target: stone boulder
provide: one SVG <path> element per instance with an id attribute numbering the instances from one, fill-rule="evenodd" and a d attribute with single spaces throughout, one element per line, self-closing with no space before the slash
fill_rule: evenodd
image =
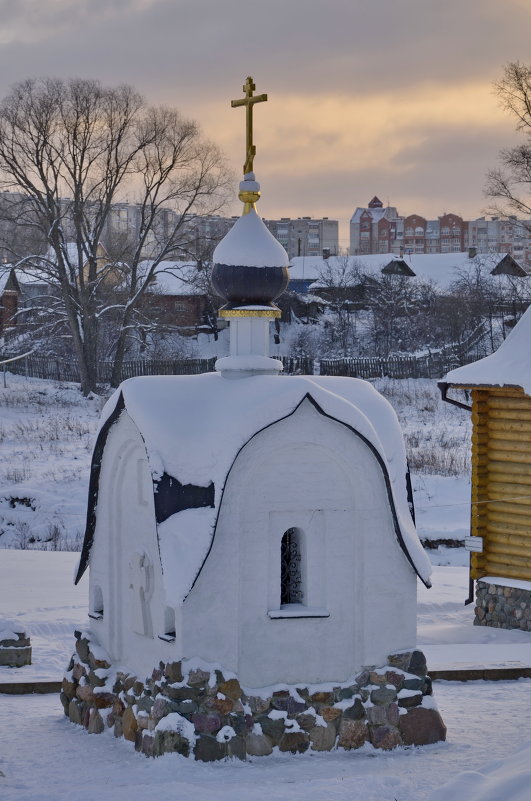
<path id="1" fill-rule="evenodd" d="M 409 709 L 407 714 L 400 716 L 399 726 L 404 745 L 426 745 L 446 740 L 446 727 L 443 722 L 439 712 L 435 709 L 422 707 L 417 706 Z"/>

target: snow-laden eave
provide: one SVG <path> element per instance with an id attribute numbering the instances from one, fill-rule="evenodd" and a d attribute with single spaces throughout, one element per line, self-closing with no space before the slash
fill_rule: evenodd
<path id="1" fill-rule="evenodd" d="M 463 365 L 452 370 L 442 379 L 444 383 L 455 387 L 472 388 L 493 387 L 522 388 L 527 395 L 531 395 L 531 352 L 529 346 L 529 342 L 531 334 L 531 307 L 529 307 L 506 338 L 495 352 L 483 358 L 469 364 Z"/>
<path id="2" fill-rule="evenodd" d="M 428 578 L 423 577 L 406 545 L 398 518 L 392 486 L 387 467 L 383 458 L 373 443 L 353 427 L 323 410 L 317 402 L 308 391 L 289 413 L 271 422 L 256 432 L 239 448 L 234 457 L 228 471 L 222 488 L 215 519 L 210 547 L 184 600 L 189 594 L 195 585 L 213 547 L 217 526 L 223 502 L 224 493 L 229 477 L 241 451 L 257 436 L 283 420 L 287 419 L 293 415 L 305 401 L 310 402 L 318 413 L 346 427 L 366 444 L 375 456 L 382 471 L 392 514 L 395 533 L 400 546 L 416 574 L 427 588 L 431 588 L 431 583 Z"/>
<path id="3" fill-rule="evenodd" d="M 97 511 L 100 488 L 100 477 L 105 447 L 112 428 L 127 410 L 124 396 L 121 390 L 117 390 L 107 403 L 103 413 L 103 418 L 98 432 L 91 463 L 85 532 L 82 548 L 74 580 L 76 586 L 89 565 L 91 549 L 92 549 L 97 522 Z M 164 567 L 160 550 L 159 521 L 156 514 L 157 543 L 162 572 L 164 573 Z M 146 456 L 150 462 L 150 455 L 141 431 L 132 420 L 146 449 Z M 157 483 L 155 479 L 155 471 L 152 464 L 153 488 L 154 495 L 157 491 Z M 189 508 L 197 508 L 193 501 L 191 505 L 183 507 L 183 510 Z M 200 503 L 199 506 L 209 505 Z"/>
<path id="4" fill-rule="evenodd" d="M 102 459 L 108 435 L 112 426 L 117 422 L 125 408 L 123 393 L 119 392 L 116 395 L 116 403 L 102 424 L 98 433 L 91 462 L 87 509 L 87 515 L 84 539 L 74 582 L 77 586 L 88 565 L 97 521 L 97 509 Z"/>

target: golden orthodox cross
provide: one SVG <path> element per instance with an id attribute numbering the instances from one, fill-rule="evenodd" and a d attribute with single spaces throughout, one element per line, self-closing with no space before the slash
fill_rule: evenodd
<path id="1" fill-rule="evenodd" d="M 256 88 L 250 75 L 243 87 L 245 98 L 231 101 L 231 107 L 246 106 L 246 158 L 243 170 L 244 175 L 253 171 L 253 162 L 256 152 L 256 148 L 253 142 L 253 105 L 256 103 L 267 101 L 267 94 L 253 96 L 253 92 Z"/>

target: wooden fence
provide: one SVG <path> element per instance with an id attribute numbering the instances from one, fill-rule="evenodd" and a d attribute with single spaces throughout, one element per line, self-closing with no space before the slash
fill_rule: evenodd
<path id="1" fill-rule="evenodd" d="M 138 376 L 155 375 L 194 375 L 214 371 L 215 357 L 210 359 L 146 360 L 127 360 L 123 362 L 122 371 L 122 380 Z M 98 383 L 110 383 L 112 370 L 112 362 L 102 362 L 98 367 Z"/>
<path id="2" fill-rule="evenodd" d="M 123 380 L 136 376 L 147 375 L 171 375 L 198 374 L 213 371 L 216 358 L 208 359 L 150 360 L 132 360 L 124 362 L 122 373 Z M 11 373 L 26 375 L 30 377 L 61 381 L 80 382 L 79 368 L 75 361 L 66 359 L 32 355 L 8 366 Z M 97 379 L 99 383 L 110 383 L 112 368 L 112 362 L 101 362 L 98 366 L 98 372 Z"/>
<path id="3" fill-rule="evenodd" d="M 393 378 L 440 378 L 452 369 L 487 354 L 478 350 L 481 338 L 479 330 L 465 342 L 456 343 L 433 353 L 418 356 L 362 357 L 335 359 L 324 359 L 317 363 L 309 357 L 280 356 L 284 367 L 284 373 L 290 375 L 312 375 L 316 373 L 327 376 L 347 376 L 367 379 L 385 376 Z M 216 358 L 204 359 L 128 360 L 123 363 L 122 379 L 145 375 L 190 375 L 214 371 Z M 76 361 L 32 354 L 9 365 L 10 372 L 37 378 L 77 382 L 81 381 Z M 110 383 L 112 362 L 101 362 L 98 367 L 98 383 Z"/>
<path id="4" fill-rule="evenodd" d="M 439 378 L 458 364 L 454 361 L 450 361 L 438 355 L 417 357 L 413 356 L 400 356 L 384 358 L 374 357 L 320 360 L 320 374 L 327 376 L 347 376 L 367 379 L 379 377 L 404 378 Z"/>
<path id="5" fill-rule="evenodd" d="M 303 357 L 281 356 L 280 359 L 283 364 L 285 374 L 294 375 L 313 375 L 314 373 L 315 364 L 314 360 L 308 357 Z"/>
<path id="6" fill-rule="evenodd" d="M 152 360 L 142 359 L 124 361 L 122 369 L 122 380 L 137 376 L 150 375 L 192 375 L 214 371 L 216 357 L 206 359 L 190 359 L 166 360 L 156 359 Z M 60 381 L 80 382 L 79 365 L 73 360 L 64 359 L 32 354 L 15 362 L 10 363 L 8 368 L 10 372 L 34 378 L 39 378 Z M 285 374 L 314 374 L 314 360 L 309 358 L 289 357 L 281 357 Z M 112 362 L 100 362 L 98 366 L 97 381 L 102 384 L 110 383 L 112 371 Z"/>
<path id="7" fill-rule="evenodd" d="M 481 323 L 465 340 L 448 345 L 433 352 L 421 355 L 412 355 L 381 357 L 360 357 L 320 360 L 320 375 L 357 377 L 365 379 L 380 377 L 404 378 L 441 378 L 449 371 L 464 364 L 469 363 L 487 355 L 484 345 L 486 329 L 485 324 Z"/>

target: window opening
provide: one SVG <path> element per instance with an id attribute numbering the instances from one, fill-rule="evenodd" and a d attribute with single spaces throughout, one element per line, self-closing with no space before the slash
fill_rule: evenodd
<path id="1" fill-rule="evenodd" d="M 103 618 L 104 610 L 103 596 L 102 591 L 100 586 L 96 585 L 93 592 L 93 598 L 92 609 L 89 613 L 89 617 L 93 619 L 99 619 Z"/>
<path id="2" fill-rule="evenodd" d="M 295 528 L 290 528 L 284 533 L 281 543 L 281 606 L 287 604 L 303 604 L 302 564 L 301 545 L 301 533 Z"/>
<path id="3" fill-rule="evenodd" d="M 174 608 L 167 606 L 164 612 L 164 634 L 160 635 L 159 634 L 159 638 L 167 642 L 172 642 L 175 640 L 176 636 L 175 611 Z"/>

